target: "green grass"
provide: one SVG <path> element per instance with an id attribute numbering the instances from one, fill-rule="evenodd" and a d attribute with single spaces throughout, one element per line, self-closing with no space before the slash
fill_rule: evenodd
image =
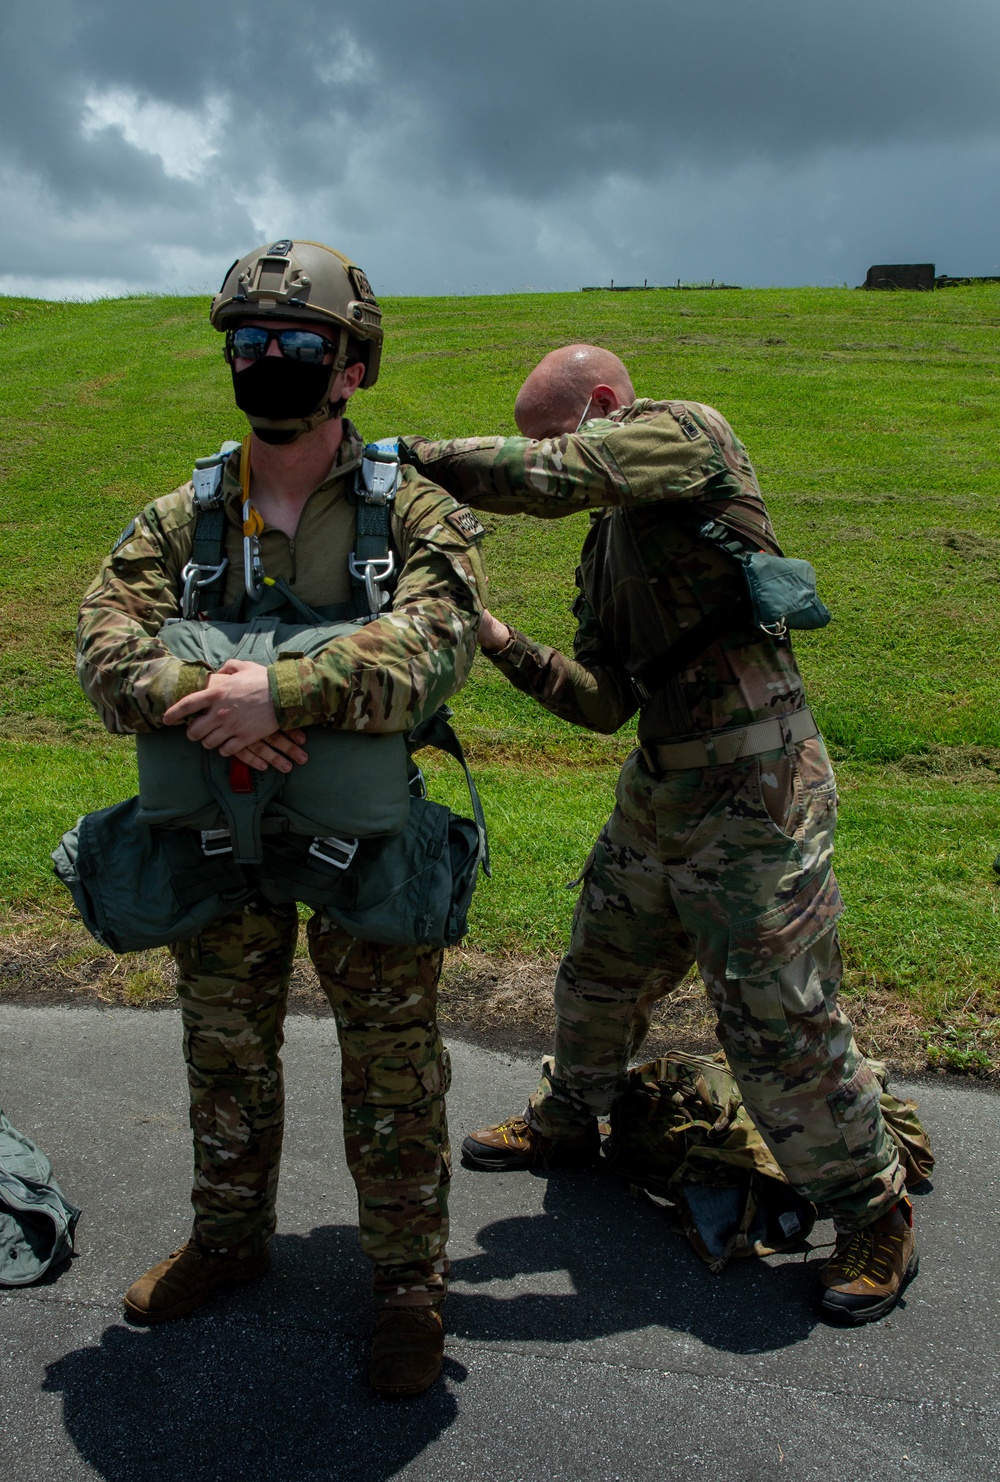
<path id="1" fill-rule="evenodd" d="M 592 338 L 624 355 L 640 394 L 698 399 L 719 406 L 749 447 L 786 551 L 811 558 L 835 623 L 795 644 L 812 702 L 841 769 L 843 812 L 839 869 L 849 906 L 844 935 L 855 981 L 895 987 L 936 1013 L 976 992 L 992 1005 L 998 981 L 996 894 L 990 865 L 1000 839 L 995 751 L 976 767 L 972 748 L 1000 748 L 996 637 L 1000 608 L 1000 509 L 997 493 L 1000 289 L 986 285 L 922 295 L 823 290 L 534 295 L 471 299 L 399 299 L 386 302 L 387 348 L 379 386 L 356 399 L 356 419 L 368 435 L 417 430 L 439 435 L 513 430 L 509 409 L 523 376 L 543 351 L 566 341 Z M 193 459 L 242 431 L 204 300 L 140 297 L 82 305 L 0 299 L 4 399 L 0 411 L 0 513 L 5 549 L 0 647 L 0 704 L 7 740 L 2 756 L 7 824 L 0 855 L 8 896 L 15 905 L 54 900 L 46 857 L 60 830 L 81 811 L 116 799 L 131 788 L 130 743 L 103 738 L 74 682 L 71 640 L 78 596 L 110 543 L 142 504 L 187 478 Z M 573 897 L 561 885 L 575 873 L 610 802 L 615 766 L 630 740 L 578 734 L 530 704 L 481 661 L 456 706 L 463 735 L 473 742 L 492 826 L 497 873 L 476 900 L 473 941 L 489 949 L 552 950 L 564 939 Z M 492 607 L 528 632 L 563 647 L 571 641 L 572 575 L 586 520 L 488 519 Z"/>

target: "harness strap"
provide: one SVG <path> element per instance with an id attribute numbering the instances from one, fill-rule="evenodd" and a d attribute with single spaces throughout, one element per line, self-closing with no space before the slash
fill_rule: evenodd
<path id="1" fill-rule="evenodd" d="M 411 753 L 426 747 L 432 747 L 448 754 L 458 761 L 463 770 L 470 796 L 474 820 L 480 836 L 482 869 L 487 878 L 492 878 L 487 827 L 484 812 L 475 782 L 465 757 L 461 743 L 456 733 L 449 723 L 451 712 L 448 707 L 443 707 L 411 730 L 407 738 L 407 743 Z"/>
<path id="2" fill-rule="evenodd" d="M 197 460 L 192 476 L 197 514 L 191 555 L 182 573 L 183 585 L 181 603 L 183 618 L 193 617 L 200 608 L 220 602 L 224 589 L 224 577 L 228 562 L 225 550 L 225 516 L 222 491 L 224 469 L 229 457 L 240 445 L 232 441 L 226 441 L 217 453 Z"/>
<path id="3" fill-rule="evenodd" d="M 355 544 L 348 563 L 358 617 L 370 620 L 377 617 L 390 598 L 392 578 L 397 574 L 395 554 L 391 548 L 391 512 L 400 478 L 398 439 L 386 439 L 366 445 L 353 495 L 357 508 Z"/>
<path id="4" fill-rule="evenodd" d="M 749 617 L 749 605 L 741 602 L 734 608 L 721 609 L 704 617 L 660 657 L 644 665 L 634 674 L 629 676 L 629 682 L 640 707 L 665 688 L 668 683 L 726 632 Z"/>
<path id="5" fill-rule="evenodd" d="M 755 627 L 748 593 L 743 589 L 736 604 L 706 615 L 659 657 L 642 666 L 629 680 L 633 693 L 641 706 L 658 694 L 689 665 L 725 633 L 746 625 L 748 630 Z M 737 561 L 742 567 L 748 556 L 758 549 L 752 542 L 719 521 L 710 519 L 697 524 L 695 533 Z M 636 542 L 636 548 L 643 565 L 641 548 Z"/>

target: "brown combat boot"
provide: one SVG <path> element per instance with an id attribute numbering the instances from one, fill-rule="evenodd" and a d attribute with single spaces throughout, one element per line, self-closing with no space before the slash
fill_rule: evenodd
<path id="1" fill-rule="evenodd" d="M 600 1136 L 596 1122 L 592 1120 L 587 1130 L 574 1137 L 554 1139 L 541 1134 L 519 1115 L 497 1125 L 482 1129 L 465 1138 L 462 1145 L 462 1160 L 467 1166 L 486 1171 L 508 1171 L 532 1168 L 579 1168 L 596 1161 L 600 1152 Z"/>
<path id="2" fill-rule="evenodd" d="M 420 1395 L 433 1384 L 441 1371 L 444 1349 L 443 1321 L 439 1305 L 427 1306 L 391 1306 L 380 1309 L 376 1316 L 376 1330 L 372 1345 L 369 1366 L 369 1379 L 373 1388 L 386 1398 L 402 1398 Z"/>
<path id="3" fill-rule="evenodd" d="M 186 1244 L 149 1270 L 129 1288 L 123 1300 L 126 1313 L 133 1321 L 145 1324 L 166 1322 L 188 1315 L 209 1300 L 220 1290 L 247 1283 L 267 1273 L 270 1267 L 270 1257 L 266 1248 L 248 1257 L 240 1258 L 209 1253 L 189 1239 Z"/>
<path id="4" fill-rule="evenodd" d="M 833 1257 L 820 1269 L 819 1278 L 824 1290 L 819 1306 L 820 1315 L 833 1322 L 845 1325 L 859 1325 L 881 1318 L 894 1307 L 909 1282 L 916 1276 L 919 1264 L 912 1227 L 912 1204 L 905 1197 L 890 1212 L 862 1230 L 838 1235 Z"/>

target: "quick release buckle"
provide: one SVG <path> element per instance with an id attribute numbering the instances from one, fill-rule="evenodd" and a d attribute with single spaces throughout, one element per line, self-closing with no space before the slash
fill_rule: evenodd
<path id="1" fill-rule="evenodd" d="M 208 858 L 215 857 L 232 852 L 232 843 L 229 829 L 200 830 L 201 846 L 203 854 Z"/>
<path id="2" fill-rule="evenodd" d="M 361 474 L 366 502 L 377 505 L 389 504 L 394 497 L 400 479 L 400 463 L 396 447 L 382 447 L 377 444 L 370 444 L 365 447 L 361 467 Z"/>
<path id="3" fill-rule="evenodd" d="M 313 838 L 308 851 L 309 855 L 339 870 L 346 870 L 351 865 L 359 847 L 359 839 L 345 839 L 335 836 Z"/>
<path id="4" fill-rule="evenodd" d="M 224 558 L 217 566 L 200 565 L 188 560 L 181 573 L 182 582 L 181 607 L 182 616 L 187 620 L 196 614 L 196 596 L 199 591 L 211 585 L 221 576 L 228 566 L 228 558 Z"/>

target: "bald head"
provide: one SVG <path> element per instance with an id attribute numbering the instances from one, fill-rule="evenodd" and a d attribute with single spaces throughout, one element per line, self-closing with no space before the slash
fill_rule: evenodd
<path id="1" fill-rule="evenodd" d="M 522 435 L 537 439 L 575 431 L 585 411 L 592 416 L 608 415 L 612 411 L 635 400 L 635 392 L 625 364 L 610 351 L 594 345 L 575 344 L 562 347 L 547 354 L 524 381 L 515 403 L 515 420 Z"/>

